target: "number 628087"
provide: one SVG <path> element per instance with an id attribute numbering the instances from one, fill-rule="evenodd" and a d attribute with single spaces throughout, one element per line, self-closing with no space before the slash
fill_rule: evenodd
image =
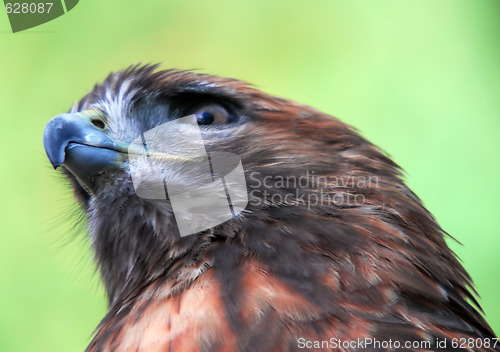
<path id="1" fill-rule="evenodd" d="M 8 14 L 12 13 L 17 14 L 25 14 L 29 13 L 33 14 L 38 13 L 49 13 L 54 3 L 6 3 L 5 7 Z"/>

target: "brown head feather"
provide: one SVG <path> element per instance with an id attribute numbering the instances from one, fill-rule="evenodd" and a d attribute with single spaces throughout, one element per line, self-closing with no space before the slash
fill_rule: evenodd
<path id="1" fill-rule="evenodd" d="M 241 81 L 182 71 L 155 71 L 155 66 L 135 67 L 111 75 L 78 103 L 72 110 L 100 109 L 107 115 L 111 137 L 128 143 L 139 134 L 187 111 L 187 105 L 204 100 L 228 106 L 240 120 L 218 137 L 207 140 L 207 150 L 228 151 L 241 156 L 251 201 L 243 213 L 227 222 L 195 235 L 179 238 L 171 208 L 163 201 L 142 199 L 136 196 L 127 170 L 111 171 L 100 176 L 98 193 L 88 195 L 69 172 L 77 194 L 88 215 L 93 247 L 110 298 L 110 310 L 100 325 L 88 351 L 256 351 L 299 350 L 298 338 L 310 341 L 338 338 L 346 341 L 367 338 L 408 341 L 460 338 L 490 338 L 495 336 L 476 306 L 469 276 L 445 242 L 445 233 L 419 199 L 403 182 L 400 168 L 385 154 L 343 122 L 307 106 L 266 94 Z M 303 176 L 306 184 L 293 184 Z M 290 182 L 277 182 L 286 176 Z"/>

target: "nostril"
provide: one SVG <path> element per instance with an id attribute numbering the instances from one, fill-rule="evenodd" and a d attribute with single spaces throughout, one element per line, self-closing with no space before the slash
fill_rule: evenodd
<path id="1" fill-rule="evenodd" d="M 103 121 L 99 119 L 92 119 L 91 122 L 93 125 L 100 129 L 104 129 L 105 127 L 105 125 Z"/>

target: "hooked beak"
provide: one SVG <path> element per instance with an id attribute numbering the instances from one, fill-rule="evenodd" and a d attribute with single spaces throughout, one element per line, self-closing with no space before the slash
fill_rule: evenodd
<path id="1" fill-rule="evenodd" d="M 81 113 L 70 113 L 59 115 L 49 121 L 45 128 L 43 136 L 44 147 L 47 155 L 51 163 L 55 169 L 64 164 L 64 166 L 82 182 L 86 184 L 89 178 L 95 175 L 106 168 L 112 166 L 120 166 L 127 158 L 129 144 L 119 142 L 109 137 L 104 128 L 104 123 L 98 116 Z"/>

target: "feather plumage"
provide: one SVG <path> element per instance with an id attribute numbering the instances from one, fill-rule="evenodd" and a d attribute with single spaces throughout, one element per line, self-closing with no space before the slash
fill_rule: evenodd
<path id="1" fill-rule="evenodd" d="M 241 81 L 177 70 L 156 71 L 156 66 L 134 66 L 122 72 L 113 73 L 73 107 L 72 112 L 96 109 L 104 113 L 111 138 L 126 142 L 133 140 L 138 134 L 185 113 L 188 106 L 198 101 L 213 101 L 229 107 L 240 121 L 207 142 L 207 150 L 229 151 L 242 157 L 251 202 L 237 218 L 197 234 L 179 238 L 171 206 L 163 200 L 146 200 L 136 196 L 129 174 L 123 169 L 109 169 L 95 177 L 95 191 L 89 193 L 72 173 L 65 170 L 88 217 L 91 241 L 109 298 L 110 310 L 99 326 L 87 351 L 302 351 L 299 341 L 329 341 L 333 338 L 348 342 L 368 338 L 384 341 L 430 341 L 426 348 L 402 348 L 406 350 L 437 350 L 436 341 L 447 339 L 448 351 L 454 338 L 492 339 L 495 335 L 483 318 L 474 296 L 471 279 L 445 242 L 445 233 L 419 199 L 404 183 L 400 168 L 386 155 L 343 122 L 307 106 L 266 94 Z M 358 350 L 327 345 L 310 345 L 310 350 Z M 485 347 L 472 349 L 477 351 L 500 350 Z M 364 350 L 389 350 L 367 346 Z M 298 185 L 301 176 L 309 182 Z"/>

